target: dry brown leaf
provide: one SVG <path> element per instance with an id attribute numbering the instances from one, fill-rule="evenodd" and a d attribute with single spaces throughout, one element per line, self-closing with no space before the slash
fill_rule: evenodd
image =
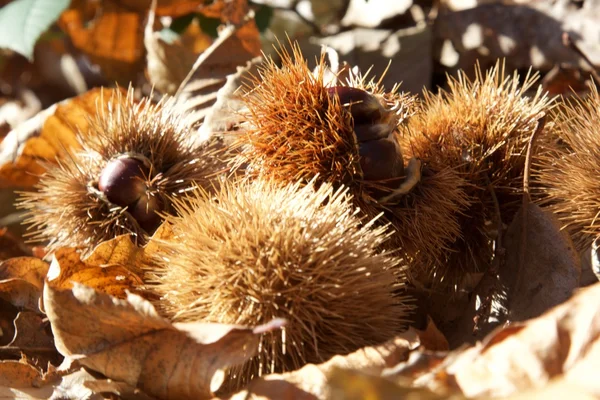
<path id="1" fill-rule="evenodd" d="M 70 37 L 75 47 L 88 55 L 91 61 L 99 65 L 104 76 L 111 81 L 116 81 L 126 84 L 134 80 L 143 67 L 143 23 L 147 9 L 141 12 L 130 8 L 126 5 L 116 0 L 108 0 L 99 4 L 99 9 L 92 10 L 85 0 L 77 0 L 72 2 L 70 8 L 63 12 L 59 20 L 59 25 Z M 91 11 L 96 13 L 92 17 L 85 15 Z"/>
<path id="2" fill-rule="evenodd" d="M 25 256 L 32 256 L 32 250 L 28 247 L 20 240 L 16 236 L 9 232 L 7 228 L 0 228 L 0 262 L 11 258 Z"/>
<path id="3" fill-rule="evenodd" d="M 234 131 L 244 119 L 242 111 L 246 106 L 242 99 L 242 92 L 238 90 L 249 77 L 258 73 L 258 67 L 262 61 L 262 57 L 257 57 L 246 63 L 244 67 L 237 67 L 237 72 L 227 76 L 225 84 L 220 88 L 216 94 L 216 101 L 213 106 L 209 108 L 205 116 L 204 122 L 199 129 L 199 136 L 200 140 L 204 140 L 217 132 L 224 133 Z"/>
<path id="4" fill-rule="evenodd" d="M 407 359 L 410 352 L 419 346 L 419 340 L 416 332 L 411 327 L 406 333 L 379 346 L 367 347 L 350 354 L 342 356 L 335 356 L 328 361 L 319 365 L 309 364 L 298 370 L 288 373 L 267 375 L 254 380 L 243 390 L 229 397 L 230 400 L 253 399 L 251 400 L 266 399 L 274 400 L 279 399 L 310 400 L 326 398 L 328 393 L 327 378 L 334 369 L 351 369 L 374 375 L 379 375 L 387 368 L 394 366 Z"/>
<path id="5" fill-rule="evenodd" d="M 19 312 L 14 322 L 15 326 L 15 334 L 13 340 L 7 345 L 9 346 L 22 348 L 25 353 L 29 349 L 45 349 L 50 350 L 54 349 L 54 343 L 52 337 L 46 332 L 45 328 L 46 324 L 43 319 L 39 314 L 29 311 Z"/>
<path id="6" fill-rule="evenodd" d="M 76 283 L 71 290 L 58 291 L 49 284 L 44 288 L 44 301 L 59 352 L 68 358 L 77 359 L 79 363 L 103 374 L 109 378 L 138 388 L 151 396 L 167 399 L 191 399 L 210 398 L 211 391 L 218 389 L 224 378 L 223 368 L 243 362 L 257 351 L 259 338 L 252 329 L 212 324 L 191 323 L 174 325 L 160 317 L 151 304 L 137 295 L 129 294 L 126 300 L 120 300 Z"/>
<path id="7" fill-rule="evenodd" d="M 156 13 L 160 16 L 164 16 L 179 17 L 200 10 L 202 5 L 207 1 L 203 0 L 157 0 L 157 6 Z M 128 0 L 128 3 L 134 3 L 138 4 L 139 10 L 143 12 L 149 9 L 152 0 Z"/>
<path id="8" fill-rule="evenodd" d="M 63 399 L 89 399 L 100 400 L 102 396 L 91 397 L 94 395 L 94 391 L 85 385 L 90 381 L 94 381 L 97 379 L 83 368 L 67 375 L 63 376 L 60 382 L 54 386 L 53 391 L 51 388 L 52 398 Z"/>
<path id="9" fill-rule="evenodd" d="M 527 391 L 505 398 L 505 400 L 527 400 L 550 399 L 588 400 L 598 399 L 598 397 L 585 392 L 585 391 L 582 387 L 567 382 L 563 380 L 557 380 L 544 387 L 539 389 Z"/>
<path id="10" fill-rule="evenodd" d="M 438 376 L 453 376 L 458 386 L 467 397 L 482 396 L 507 396 L 526 390 L 542 388 L 554 379 L 563 378 L 568 383 L 576 384 L 587 392 L 596 395 L 600 395 L 600 383 L 596 377 L 600 366 L 600 282 L 580 291 L 568 301 L 555 308 L 538 318 L 513 326 L 498 330 L 489 335 L 484 342 L 462 352 L 446 367 L 444 373 Z"/>
<path id="11" fill-rule="evenodd" d="M 327 398 L 332 400 L 336 399 L 353 400 L 371 399 L 374 400 L 410 399 L 429 400 L 466 400 L 466 397 L 459 394 L 451 395 L 439 394 L 424 388 L 419 388 L 411 387 L 408 381 L 404 381 L 399 384 L 383 377 L 366 374 L 359 371 L 336 368 L 330 372 L 328 380 L 329 392 Z"/>
<path id="12" fill-rule="evenodd" d="M 88 255 L 82 261 L 90 265 L 103 267 L 115 265 L 120 265 L 135 273 L 139 271 L 137 264 L 140 256 L 143 256 L 144 250 L 133 243 L 130 235 L 124 234 L 107 241 L 101 243 Z M 157 231 L 153 237 L 157 237 L 156 234 L 162 234 Z M 160 232 L 164 232 L 162 229 Z"/>
<path id="13" fill-rule="evenodd" d="M 113 246 L 103 246 L 102 244 L 96 247 L 88 259 L 82 260 L 79 252 L 74 248 L 61 248 L 55 252 L 48 272 L 48 282 L 55 290 L 68 289 L 72 288 L 74 283 L 80 283 L 104 293 L 120 298 L 128 297 L 126 291 L 133 291 L 142 284 L 142 280 L 124 266 L 112 262 L 111 258 L 114 253 L 114 261 L 120 261 L 119 256 L 124 253 L 120 252 L 115 255 Z"/>
<path id="14" fill-rule="evenodd" d="M 95 114 L 102 101 L 106 104 L 111 97 L 114 89 L 104 89 L 96 88 L 74 98 L 66 100 L 43 111 L 31 119 L 20 125 L 12 131 L 8 135 L 0 144 L 0 187 L 31 187 L 39 180 L 39 176 L 46 170 L 40 162 L 54 162 L 68 151 L 81 149 L 77 137 L 78 130 L 85 134 L 88 127 L 87 118 Z"/>
<path id="15" fill-rule="evenodd" d="M 13 279 L 18 279 L 25 280 L 41 290 L 44 284 L 44 280 L 48 270 L 48 264 L 44 261 L 40 259 L 32 257 L 18 257 L 3 261 L 0 265 L 0 280 Z"/>
<path id="16" fill-rule="evenodd" d="M 99 267 L 120 266 L 125 268 L 134 274 L 141 276 L 142 272 L 140 268 L 141 265 L 148 265 L 152 260 L 158 250 L 157 240 L 166 240 L 172 237 L 172 231 L 169 224 L 165 222 L 156 230 L 148 244 L 144 248 L 139 247 L 132 242 L 130 235 L 124 234 L 107 241 L 101 243 L 88 255 L 81 261 L 89 265 Z M 136 280 L 136 285 L 141 282 Z"/>
<path id="17" fill-rule="evenodd" d="M 134 80 L 143 71 L 145 54 L 144 43 L 144 22 L 151 5 L 151 0 L 129 0 L 125 1 L 109 0 L 92 4 L 83 0 L 72 1 L 70 8 L 62 14 L 58 24 L 69 35 L 75 47 L 87 54 L 91 61 L 99 65 L 105 77 L 109 80 L 126 84 Z M 156 15 L 177 17 L 201 10 L 202 0 L 158 0 Z"/>
<path id="18" fill-rule="evenodd" d="M 48 264 L 42 260 L 34 257 L 16 257 L 4 261 L 0 263 L 0 297 L 17 307 L 37 311 L 39 307 L 39 302 L 41 298 L 44 279 L 48 270 Z"/>
<path id="19" fill-rule="evenodd" d="M 57 105 L 53 105 L 30 119 L 22 123 L 8 134 L 0 144 L 0 188 L 13 187 L 31 187 L 38 181 L 39 177 L 45 170 L 38 162 L 54 158 L 57 154 L 55 149 L 52 149 L 41 134 L 41 129 L 45 120 L 56 111 Z"/>
<path id="20" fill-rule="evenodd" d="M 129 400 L 151 400 L 156 398 L 151 397 L 131 386 L 130 386 L 123 382 L 118 382 L 108 379 L 91 379 L 83 382 L 83 387 L 90 389 L 94 394 L 102 393 L 103 395 L 110 394 Z M 107 398 L 104 395 L 103 398 Z"/>
<path id="21" fill-rule="evenodd" d="M 50 328 L 48 322 L 38 313 L 30 311 L 21 311 L 14 320 L 15 331 L 12 341 L 5 346 L 0 347 L 0 354 L 4 353 L 8 356 L 26 355 L 29 359 L 35 360 L 35 366 L 43 366 L 58 365 L 62 359 L 55 347 L 53 338 L 50 332 Z"/>
<path id="22" fill-rule="evenodd" d="M 219 32 L 219 36 L 206 51 L 199 56 L 190 72 L 178 90 L 178 104 L 182 110 L 193 113 L 188 119 L 190 125 L 196 125 L 203 121 L 217 99 L 217 92 L 226 82 L 226 76 L 237 73 L 237 68 L 246 65 L 248 61 L 260 56 L 262 50 L 259 33 L 253 15 L 250 11 L 246 0 L 239 0 L 228 2 L 220 0 L 203 9 L 202 13 L 207 16 L 218 16 L 225 24 L 230 24 Z"/>
<path id="23" fill-rule="evenodd" d="M 0 361 L 0 387 L 4 386 L 12 388 L 28 388 L 40 386 L 43 380 L 42 372 L 33 366 L 25 362 L 9 360 Z"/>
<path id="24" fill-rule="evenodd" d="M 15 332 L 14 321 L 19 311 L 16 307 L 0 297 L 0 346 L 7 345 L 14 337 Z"/>
<path id="25" fill-rule="evenodd" d="M 175 93 L 193 65 L 199 54 L 207 49 L 213 41 L 211 37 L 203 32 L 196 20 L 192 21 L 184 33 L 173 41 L 166 41 L 160 31 L 154 31 L 155 12 L 151 11 L 144 32 L 144 43 L 147 54 L 147 68 L 149 80 L 159 92 L 170 94 Z"/>
<path id="26" fill-rule="evenodd" d="M 429 316 L 427 320 L 427 327 L 423 330 L 419 330 L 415 329 L 418 335 L 420 344 L 421 344 L 422 348 L 432 351 L 449 351 L 449 345 L 447 340 L 443 334 L 439 330 L 432 319 Z"/>
<path id="27" fill-rule="evenodd" d="M 240 25 L 247 15 L 249 10 L 248 1 L 246 0 L 217 0 L 201 8 L 200 12 L 205 16 L 210 18 L 221 19 L 221 21 L 227 24 Z"/>
<path id="28" fill-rule="evenodd" d="M 567 300 L 579 285 L 581 273 L 580 259 L 570 239 L 565 232 L 560 230 L 560 225 L 552 214 L 543 210 L 535 204 L 527 204 L 526 221 L 523 221 L 522 210 L 518 212 L 507 231 L 504 240 L 506 255 L 505 263 L 501 269 L 499 274 L 502 285 L 507 288 L 508 320 L 513 321 L 521 321 L 538 316 L 550 308 Z M 520 265 L 519 256 L 524 244 L 525 250 L 524 265 Z M 522 224 L 526 224 L 525 238 L 523 237 Z"/>

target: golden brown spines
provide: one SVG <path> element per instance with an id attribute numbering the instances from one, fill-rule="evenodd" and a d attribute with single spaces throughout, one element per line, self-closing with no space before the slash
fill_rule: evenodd
<path id="1" fill-rule="evenodd" d="M 437 275 L 437 281 L 443 279 L 452 285 L 459 281 L 464 274 L 486 267 L 491 257 L 490 237 L 486 233 L 486 222 L 496 221 L 497 217 L 488 185 L 492 187 L 499 201 L 502 221 L 509 224 L 520 204 L 525 154 L 529 138 L 535 130 L 539 119 L 549 110 L 551 103 L 540 87 L 532 97 L 525 95 L 537 78 L 528 76 L 521 83 L 517 74 L 507 77 L 499 64 L 484 75 L 479 69 L 473 81 L 460 74 L 458 79 L 450 79 L 448 92 L 444 91 L 437 95 L 426 93 L 422 110 L 409 120 L 402 143 L 406 156 L 412 155 L 422 160 L 427 168 L 433 171 L 440 171 L 446 168 L 453 168 L 466 183 L 465 190 L 470 206 L 461 213 L 460 222 L 461 237 L 450 247 L 451 251 L 434 266 L 425 264 L 422 268 L 424 273 Z"/>
<path id="2" fill-rule="evenodd" d="M 165 99 L 154 105 L 148 98 L 136 103 L 131 89 L 125 96 L 119 92 L 111 99 L 107 110 L 99 108 L 97 114 L 90 121 L 89 131 L 80 133 L 80 139 L 83 150 L 75 155 L 64 157 L 55 167 L 51 165 L 36 187 L 37 191 L 23 194 L 20 207 L 27 208 L 35 239 L 49 241 L 50 250 L 62 246 L 75 246 L 90 249 L 102 241 L 124 233 L 131 233 L 136 241 L 143 243 L 147 235 L 151 234 L 158 224 L 157 212 L 170 212 L 170 198 L 183 195 L 193 183 L 208 188 L 212 185 L 211 180 L 223 167 L 215 153 L 216 143 L 194 145 L 191 141 L 192 132 L 184 123 L 181 116 L 172 108 L 172 102 Z"/>
<path id="3" fill-rule="evenodd" d="M 258 180 L 236 186 L 228 184 L 212 198 L 204 193 L 197 194 L 186 204 L 178 203 L 178 217 L 168 218 L 174 233 L 172 240 L 159 242 L 160 255 L 148 274 L 152 290 L 162 296 L 157 308 L 176 321 L 207 321 L 248 325 L 258 325 L 277 317 L 289 320 L 283 331 L 264 335 L 258 356 L 237 372 L 241 381 L 265 373 L 293 369 L 309 362 L 320 362 L 336 354 L 347 353 L 367 345 L 383 342 L 401 331 L 403 317 L 408 307 L 392 293 L 401 280 L 397 266 L 399 260 L 378 248 L 390 236 L 385 227 L 374 228 L 373 223 L 359 218 L 346 191 L 336 191 L 326 183 L 316 190 L 312 183 L 301 188 L 299 184 L 283 186 Z"/>
<path id="4" fill-rule="evenodd" d="M 241 135 L 238 143 L 243 149 L 238 162 L 248 166 L 248 172 L 254 176 L 261 175 L 284 182 L 302 180 L 307 181 L 318 175 L 319 181 L 348 185 L 353 193 L 360 192 L 365 176 L 359 161 L 359 140 L 356 136 L 353 109 L 365 104 L 364 98 L 356 98 L 353 106 L 349 106 L 347 91 L 324 86 L 324 60 L 321 59 L 315 74 L 310 71 L 298 47 L 294 45 L 292 55 L 282 49 L 282 67 L 278 67 L 273 60 L 267 60 L 259 75 L 248 85 L 249 91 L 245 97 L 246 104 L 249 110 L 247 132 Z M 388 133 L 393 132 L 408 114 L 413 99 L 409 96 L 392 93 L 385 94 L 375 83 L 355 78 L 351 90 L 364 93 L 370 105 L 375 104 L 381 111 L 376 121 L 369 121 L 369 125 L 378 124 L 389 126 Z"/>
<path id="5" fill-rule="evenodd" d="M 414 189 L 392 199 L 387 199 L 404 181 L 408 172 L 404 164 L 410 157 L 402 157 L 398 132 L 415 111 L 415 98 L 396 93 L 396 88 L 387 93 L 374 81 L 352 76 L 346 86 L 327 87 L 323 82 L 324 60 L 320 60 L 315 75 L 309 70 L 298 48 L 294 47 L 292 56 L 283 50 L 281 68 L 269 61 L 249 87 L 249 91 L 245 98 L 249 111 L 247 132 L 241 135 L 238 144 L 242 149 L 238 164 L 248 166 L 247 173 L 249 177 L 264 176 L 283 182 L 306 181 L 316 176 L 319 182 L 328 182 L 334 185 L 346 184 L 353 195 L 355 204 L 370 218 L 384 212 L 381 222 L 390 222 L 396 230 L 388 246 L 405 253 L 407 264 L 418 258 L 421 265 L 445 260 L 443 253 L 460 237 L 460 227 L 456 217 L 469 204 L 462 188 L 466 181 L 450 168 L 432 170 L 427 167 L 422 171 L 423 179 Z"/>
<path id="6" fill-rule="evenodd" d="M 540 202 L 556 214 L 563 226 L 570 234 L 578 250 L 583 250 L 589 247 L 593 240 L 600 235 L 600 168 L 600 97 L 597 87 L 593 86 L 588 97 L 568 100 L 556 115 L 556 133 L 551 140 L 546 141 L 535 162 L 534 173 L 537 185 L 535 193 Z"/>

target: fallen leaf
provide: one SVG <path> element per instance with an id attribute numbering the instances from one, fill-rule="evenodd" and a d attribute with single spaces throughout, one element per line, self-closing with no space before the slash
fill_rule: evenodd
<path id="1" fill-rule="evenodd" d="M 14 325 L 14 321 L 19 312 L 19 311 L 16 307 L 0 297 L 0 346 L 7 345 L 14 337 L 15 329 Z"/>
<path id="2" fill-rule="evenodd" d="M 88 255 L 83 260 L 86 264 L 103 267 L 114 265 L 120 265 L 135 273 L 139 272 L 138 261 L 144 250 L 136 245 L 132 241 L 130 235 L 124 234 L 107 241 L 101 243 Z M 158 237 L 162 233 L 157 230 L 153 237 Z"/>
<path id="3" fill-rule="evenodd" d="M 198 58 L 177 92 L 177 101 L 179 109 L 183 112 L 187 112 L 192 114 L 186 119 L 192 126 L 199 125 L 210 111 L 217 98 L 217 92 L 226 82 L 227 76 L 237 72 L 237 67 L 246 65 L 246 63 L 261 54 L 260 36 L 253 17 L 246 21 L 251 14 L 245 14 L 241 25 L 231 25 L 227 26 L 219 32 L 219 37 Z"/>
<path id="4" fill-rule="evenodd" d="M 567 398 L 573 400 L 590 400 L 597 399 L 597 396 L 586 392 L 582 387 L 567 382 L 561 379 L 549 383 L 549 384 L 543 388 L 532 390 L 522 392 L 503 399 L 508 400 L 525 400 L 548 399 L 565 399 Z"/>
<path id="5" fill-rule="evenodd" d="M 197 11 L 201 11 L 202 5 L 207 1 L 203 0 L 157 0 L 157 6 L 156 13 L 160 16 L 170 16 L 175 18 L 181 16 Z M 152 0 L 134 0 L 138 7 L 139 11 L 147 11 L 150 7 Z"/>
<path id="6" fill-rule="evenodd" d="M 242 362 L 254 354 L 260 339 L 251 329 L 213 324 L 191 323 L 174 325 L 160 317 L 151 304 L 137 295 L 129 294 L 126 300 L 120 300 L 76 283 L 71 290 L 58 291 L 49 284 L 44 288 L 44 301 L 59 352 L 68 358 L 77 359 L 79 363 L 110 378 L 138 388 L 150 395 L 166 399 L 191 399 L 210 398 L 210 394 L 222 384 L 225 375 L 222 369 Z"/>
<path id="7" fill-rule="evenodd" d="M 15 334 L 13 340 L 7 345 L 9 346 L 21 348 L 26 353 L 28 348 L 37 350 L 41 349 L 54 350 L 54 345 L 52 337 L 45 331 L 46 324 L 41 316 L 37 313 L 29 311 L 19 312 L 14 322 L 15 326 Z"/>
<path id="8" fill-rule="evenodd" d="M 43 379 L 42 372 L 33 366 L 27 363 L 20 361 L 6 360 L 4 361 L 0 361 L 0 387 L 5 386 L 13 388 L 29 388 L 39 386 L 41 385 Z"/>
<path id="9" fill-rule="evenodd" d="M 408 382 L 404 382 L 404 386 L 383 377 L 366 374 L 362 372 L 348 369 L 335 368 L 329 373 L 327 385 L 328 389 L 327 399 L 359 400 L 364 399 L 382 400 L 391 399 L 448 400 L 467 400 L 464 396 L 459 394 L 451 395 L 438 394 L 425 388 L 419 388 L 411 387 Z"/>
<path id="10" fill-rule="evenodd" d="M 30 119 L 20 124 L 8 134 L 0 144 L 0 188 L 11 187 L 31 187 L 39 180 L 39 176 L 46 170 L 38 161 L 45 161 L 56 156 L 56 150 L 51 148 L 41 134 L 41 128 L 44 122 L 56 109 L 58 105 L 54 105 L 49 108 L 42 111 Z"/>
<path id="11" fill-rule="evenodd" d="M 16 257 L 4 261 L 0 263 L 0 280 L 17 279 L 26 281 L 41 290 L 44 284 L 44 280 L 48 270 L 48 264 L 44 261 L 40 259 L 32 257 Z"/>
<path id="12" fill-rule="evenodd" d="M 6 228 L 0 228 L 0 262 L 11 258 L 23 256 L 31 256 L 33 251 L 29 248 Z"/>
<path id="13" fill-rule="evenodd" d="M 17 316 L 14 321 L 15 330 L 13 340 L 5 346 L 0 347 L 0 351 L 10 356 L 24 355 L 29 359 L 37 366 L 47 366 L 60 364 L 62 358 L 56 349 L 54 343 L 50 330 L 49 323 L 38 312 L 28 311 L 22 311 Z"/>
<path id="14" fill-rule="evenodd" d="M 12 130 L 0 144 L 0 187 L 31 187 L 36 183 L 45 170 L 41 163 L 48 162 L 54 162 L 68 151 L 75 151 L 81 148 L 78 139 L 78 133 L 87 134 L 88 125 L 88 118 L 96 114 L 98 107 L 108 103 L 114 89 L 106 89 L 96 88 L 74 98 L 66 100 L 41 112 L 31 119 L 19 125 L 16 129 Z"/>
<path id="15" fill-rule="evenodd" d="M 415 329 L 418 335 L 421 346 L 425 349 L 432 351 L 449 351 L 449 345 L 447 340 L 443 334 L 439 330 L 432 319 L 429 316 L 427 319 L 427 325 L 425 329 L 421 330 Z"/>
<path id="16" fill-rule="evenodd" d="M 92 380 L 87 380 L 83 382 L 83 386 L 90 389 L 93 393 L 106 395 L 107 394 L 112 394 L 128 400 L 151 400 L 155 398 L 149 396 L 137 389 L 122 382 L 116 382 L 110 379 L 94 379 Z"/>
<path id="17" fill-rule="evenodd" d="M 86 386 L 87 382 L 96 380 L 96 378 L 83 368 L 62 377 L 60 382 L 51 389 L 52 399 L 92 399 L 95 392 Z M 97 400 L 101 400 L 101 396 L 96 396 Z"/>
<path id="18" fill-rule="evenodd" d="M 419 346 L 419 339 L 415 331 L 411 328 L 406 333 L 379 346 L 367 347 L 350 354 L 342 356 L 335 356 L 328 361 L 319 365 L 309 364 L 296 371 L 280 374 L 272 374 L 260 377 L 250 382 L 246 389 L 245 389 L 226 398 L 230 400 L 253 399 L 281 399 L 312 400 L 326 398 L 328 389 L 327 383 L 328 375 L 334 370 L 339 368 L 356 370 L 373 375 L 378 375 L 387 368 L 394 366 L 407 359 L 410 352 Z"/>
<path id="19" fill-rule="evenodd" d="M 88 259 L 82 261 L 81 254 L 74 248 L 61 248 L 54 253 L 48 272 L 48 282 L 55 290 L 68 289 L 72 288 L 75 283 L 80 283 L 104 293 L 120 298 L 127 298 L 127 291 L 133 291 L 142 284 L 142 280 L 124 266 L 112 263 L 111 258 L 114 253 L 114 261 L 122 261 L 118 258 L 121 253 L 115 254 L 113 246 L 101 246 L 95 248 Z"/>
<path id="20" fill-rule="evenodd" d="M 165 37 L 164 31 L 154 31 L 155 13 L 151 9 L 144 32 L 144 43 L 147 54 L 147 68 L 149 80 L 161 93 L 174 94 L 177 90 L 193 65 L 199 54 L 208 48 L 212 42 L 212 37 L 203 32 L 195 18 L 182 35 L 172 38 Z M 175 35 L 173 31 L 168 31 Z"/>
<path id="21" fill-rule="evenodd" d="M 94 4 L 98 6 L 94 9 L 83 0 L 74 0 L 68 10 L 64 11 L 59 20 L 59 25 L 70 37 L 75 47 L 86 54 L 92 62 L 100 66 L 103 74 L 109 81 L 116 81 L 125 84 L 135 80 L 137 74 L 143 70 L 143 23 L 148 7 L 143 11 L 130 8 L 121 2 L 114 0 L 109 0 Z"/>
<path id="22" fill-rule="evenodd" d="M 589 393 L 597 395 L 600 391 L 600 384 L 595 373 L 600 367 L 600 282 L 578 292 L 568 301 L 554 308 L 540 317 L 520 324 L 497 330 L 488 336 L 484 342 L 459 353 L 456 357 L 444 370 L 444 375 L 452 375 L 458 386 L 467 397 L 484 396 L 500 397 L 514 394 L 526 390 L 539 389 L 562 376 L 567 383 L 575 384 Z"/>
<path id="23" fill-rule="evenodd" d="M 48 270 L 48 264 L 42 260 L 34 257 L 16 257 L 4 261 L 0 263 L 0 297 L 17 307 L 37 311 L 39 308 L 39 302 L 41 298 L 44 279 Z"/>
<path id="24" fill-rule="evenodd" d="M 204 121 L 198 131 L 200 141 L 206 140 L 215 133 L 231 133 L 237 129 L 240 123 L 244 121 L 244 117 L 242 111 L 246 106 L 242 99 L 242 92 L 238 90 L 249 77 L 258 73 L 258 67 L 262 61 L 262 57 L 257 57 L 246 63 L 244 67 L 237 67 L 236 73 L 227 76 L 225 84 L 217 91 L 215 103 L 210 107 L 205 115 Z"/>
<path id="25" fill-rule="evenodd" d="M 581 273 L 580 259 L 570 239 L 565 232 L 560 230 L 560 225 L 552 214 L 543 210 L 535 204 L 527 204 L 526 220 L 523 219 L 523 212 L 521 208 L 506 232 L 503 242 L 506 252 L 505 264 L 500 268 L 499 275 L 501 284 L 506 288 L 508 315 L 509 321 L 520 321 L 538 316 L 552 307 L 566 301 L 579 285 Z M 526 246 L 524 260 L 519 259 L 522 246 Z M 523 236 L 522 225 L 525 224 L 525 236 Z"/>

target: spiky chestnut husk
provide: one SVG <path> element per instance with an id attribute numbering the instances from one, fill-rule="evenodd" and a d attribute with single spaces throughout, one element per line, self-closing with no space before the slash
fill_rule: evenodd
<path id="1" fill-rule="evenodd" d="M 535 130 L 539 119 L 551 108 L 551 102 L 540 87 L 531 98 L 524 95 L 537 80 L 536 76 L 528 76 L 521 83 L 518 75 L 506 76 L 502 66 L 498 64 L 484 75 L 477 66 L 475 79 L 471 81 L 461 72 L 456 80 L 451 78 L 448 83 L 449 89 L 436 94 L 426 93 L 421 110 L 405 126 L 401 142 L 405 153 L 421 159 L 431 171 L 440 171 L 450 166 L 466 181 L 465 190 L 470 204 L 459 218 L 461 237 L 450 248 L 445 257 L 434 265 L 428 262 L 422 265 L 421 274 L 432 278 L 432 282 L 454 287 L 467 273 L 483 270 L 488 266 L 492 256 L 491 238 L 485 221 L 494 223 L 498 218 L 488 183 L 492 187 L 498 200 L 502 222 L 509 224 L 521 202 L 524 162 L 528 141 Z"/>
<path id="2" fill-rule="evenodd" d="M 239 165 L 246 166 L 247 177 L 265 176 L 282 182 L 307 181 L 317 176 L 318 182 L 328 182 L 334 185 L 347 185 L 354 197 L 355 203 L 369 218 L 384 212 L 381 222 L 391 222 L 396 231 L 389 243 L 390 247 L 403 249 L 409 258 L 418 257 L 437 260 L 439 255 L 455 241 L 460 232 L 456 214 L 467 205 L 461 187 L 464 181 L 451 170 L 435 171 L 424 170 L 422 180 L 412 191 L 390 203 L 381 200 L 401 184 L 406 175 L 398 139 L 398 129 L 413 113 L 415 98 L 397 93 L 395 88 L 387 94 L 374 80 L 368 81 L 362 77 L 354 77 L 345 86 L 327 87 L 324 83 L 325 64 L 322 58 L 314 74 L 310 71 L 298 47 L 294 45 L 292 54 L 281 50 L 282 66 L 278 68 L 272 60 L 268 60 L 256 78 L 248 85 L 248 92 L 244 99 L 249 110 L 246 134 L 240 135 L 238 142 L 241 152 L 237 159 Z"/>
<path id="3" fill-rule="evenodd" d="M 79 247 L 89 250 L 102 242 L 120 234 L 130 233 L 136 242 L 143 243 L 154 231 L 162 219 L 158 213 L 171 213 L 171 199 L 182 195 L 194 184 L 210 189 L 214 178 L 224 167 L 219 158 L 219 144 L 217 140 L 198 145 L 191 143 L 192 132 L 174 108 L 172 101 L 164 98 L 154 105 L 148 98 L 136 102 L 131 88 L 126 95 L 118 90 L 109 101 L 107 109 L 99 108 L 96 115 L 90 118 L 88 131 L 79 133 L 82 152 L 60 159 L 57 165 L 50 165 L 34 191 L 22 194 L 20 206 L 28 210 L 27 222 L 34 231 L 32 235 L 35 240 L 47 241 L 50 250 L 65 246 Z"/>
<path id="4" fill-rule="evenodd" d="M 158 246 L 156 264 L 146 266 L 149 289 L 162 297 L 155 305 L 165 315 L 176 321 L 204 321 L 252 326 L 268 322 L 274 318 L 285 318 L 289 322 L 283 330 L 262 337 L 258 355 L 240 368 L 233 371 L 232 384 L 245 382 L 255 376 L 298 368 L 304 364 L 321 362 L 337 354 L 344 354 L 365 346 L 383 342 L 401 332 L 407 307 L 402 299 L 392 294 L 400 285 L 398 260 L 379 246 L 391 235 L 385 227 L 377 227 L 359 217 L 346 190 L 334 190 L 331 185 L 323 184 L 317 190 L 312 183 L 301 188 L 299 183 L 285 186 L 261 180 L 226 185 L 213 197 L 199 192 L 188 203 L 177 202 L 177 216 L 168 218 L 174 236 L 168 240 L 156 242 Z"/>
<path id="5" fill-rule="evenodd" d="M 254 176 L 267 175 L 282 182 L 307 181 L 319 174 L 319 180 L 348 185 L 354 191 L 361 192 L 364 185 L 372 183 L 366 180 L 359 155 L 363 143 L 379 139 L 395 141 L 393 134 L 398 126 L 410 115 L 414 98 L 394 92 L 386 93 L 374 82 L 359 78 L 353 80 L 346 86 L 328 87 L 324 85 L 325 59 L 321 59 L 315 75 L 310 71 L 297 46 L 293 46 L 293 54 L 281 49 L 283 67 L 279 68 L 271 59 L 267 60 L 257 76 L 247 85 L 248 92 L 244 99 L 249 111 L 245 134 L 240 135 L 237 145 L 242 149 L 237 163 L 247 166 L 248 173 Z M 396 161 L 402 155 L 398 152 L 389 161 Z"/>
<path id="6" fill-rule="evenodd" d="M 586 99 L 577 98 L 567 100 L 559 112 L 555 113 L 556 128 L 549 140 L 544 141 L 542 147 L 534 161 L 533 173 L 535 182 L 534 193 L 537 202 L 556 214 L 563 227 L 571 236 L 577 249 L 581 251 L 587 249 L 600 234 L 600 223 L 598 219 L 600 211 L 600 153 L 598 146 L 600 139 L 600 95 L 596 87 L 592 85 L 590 95 Z"/>

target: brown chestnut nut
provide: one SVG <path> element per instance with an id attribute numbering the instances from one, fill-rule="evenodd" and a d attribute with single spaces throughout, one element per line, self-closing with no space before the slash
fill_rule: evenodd
<path id="1" fill-rule="evenodd" d="M 112 203 L 124 207 L 134 204 L 141 196 L 145 195 L 147 188 L 145 181 L 148 177 L 148 170 L 140 160 L 129 157 L 124 157 L 110 160 L 101 171 L 98 182 L 98 188 L 106 197 Z"/>
<path id="2" fill-rule="evenodd" d="M 162 211 L 164 203 L 161 198 L 156 195 L 153 195 L 149 193 L 144 193 L 135 204 L 129 206 L 128 211 L 131 215 L 146 232 L 154 232 L 158 227 L 162 221 L 161 217 L 156 211 Z"/>
<path id="3" fill-rule="evenodd" d="M 402 155 L 400 146 L 391 133 L 387 138 L 365 142 L 361 142 L 359 146 L 360 164 L 363 171 L 363 176 L 365 180 L 372 181 L 380 181 L 393 179 L 402 177 L 404 172 Z"/>
<path id="4" fill-rule="evenodd" d="M 327 93 L 331 96 L 337 95 L 339 98 L 342 105 L 348 108 L 354 120 L 354 124 L 362 124 L 375 123 L 383 118 L 383 117 L 387 112 L 375 96 L 364 90 L 347 86 L 335 86 L 327 88 Z"/>

